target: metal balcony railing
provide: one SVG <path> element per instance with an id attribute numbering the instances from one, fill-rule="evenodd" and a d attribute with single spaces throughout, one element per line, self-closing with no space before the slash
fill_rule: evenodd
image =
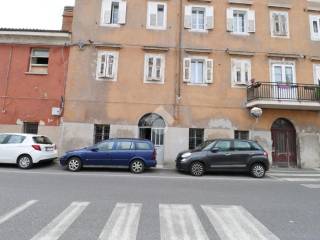
<path id="1" fill-rule="evenodd" d="M 303 101 L 320 102 L 320 86 L 316 85 L 306 84 L 293 84 L 277 83 L 261 82 L 257 82 L 247 87 L 247 98 L 248 102 L 255 100 L 276 100 L 299 101 Z"/>

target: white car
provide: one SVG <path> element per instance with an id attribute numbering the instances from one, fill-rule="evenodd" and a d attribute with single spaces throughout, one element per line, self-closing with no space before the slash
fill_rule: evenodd
<path id="1" fill-rule="evenodd" d="M 50 139 L 46 136 L 29 134 L 9 133 L 0 134 L 0 163 L 17 164 L 19 168 L 26 169 L 31 168 L 33 164 L 38 163 L 42 161 L 51 161 L 55 160 L 58 156 L 56 145 L 52 143 Z"/>

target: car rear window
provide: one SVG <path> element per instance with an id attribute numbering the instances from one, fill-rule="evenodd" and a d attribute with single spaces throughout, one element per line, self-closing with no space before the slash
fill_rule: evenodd
<path id="1" fill-rule="evenodd" d="M 249 142 L 245 141 L 235 140 L 234 143 L 234 149 L 240 151 L 247 151 L 251 150 L 252 147 L 251 146 Z"/>
<path id="2" fill-rule="evenodd" d="M 10 135 L 10 136 L 6 144 L 18 144 L 22 143 L 25 139 L 26 138 L 25 136 L 17 135 Z"/>
<path id="3" fill-rule="evenodd" d="M 264 150 L 259 144 L 255 142 L 251 142 L 252 148 L 255 150 L 259 150 L 264 151 Z"/>
<path id="4" fill-rule="evenodd" d="M 151 144 L 149 144 L 146 142 L 136 142 L 136 150 L 152 150 L 152 148 Z"/>
<path id="5" fill-rule="evenodd" d="M 52 144 L 51 140 L 47 137 L 43 136 L 36 136 L 38 137 L 33 137 L 33 139 L 34 143 L 41 144 Z"/>

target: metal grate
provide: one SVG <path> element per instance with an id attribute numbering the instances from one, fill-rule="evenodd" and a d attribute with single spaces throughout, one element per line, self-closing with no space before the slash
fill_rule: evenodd
<path id="1" fill-rule="evenodd" d="M 95 125 L 94 136 L 94 142 L 95 144 L 105 140 L 109 139 L 110 131 L 110 125 L 105 125 L 97 124 Z"/>
<path id="2" fill-rule="evenodd" d="M 38 126 L 39 124 L 35 122 L 24 122 L 23 128 L 23 132 L 25 133 L 32 134 L 38 134 Z"/>

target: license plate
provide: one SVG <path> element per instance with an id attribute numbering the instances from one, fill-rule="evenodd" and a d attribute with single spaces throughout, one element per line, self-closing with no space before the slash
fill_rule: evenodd
<path id="1" fill-rule="evenodd" d="M 52 147 L 46 147 L 46 151 L 53 151 L 54 148 Z"/>

